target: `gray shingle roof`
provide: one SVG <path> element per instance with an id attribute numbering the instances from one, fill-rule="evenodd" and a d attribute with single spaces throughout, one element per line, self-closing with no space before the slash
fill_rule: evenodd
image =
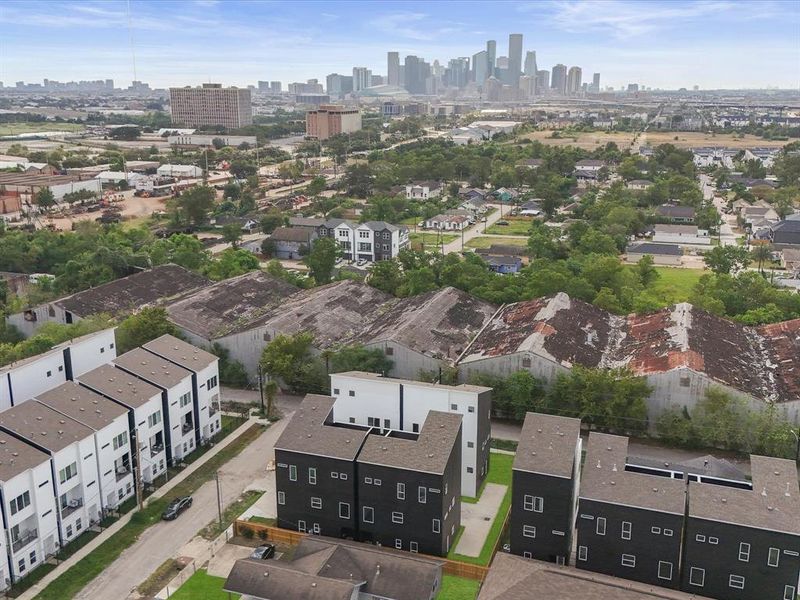
<path id="1" fill-rule="evenodd" d="M 672 244 L 660 243 L 644 242 L 642 243 L 631 244 L 626 247 L 626 253 L 629 254 L 633 253 L 638 254 L 665 255 L 682 256 L 682 250 L 678 245 Z"/>

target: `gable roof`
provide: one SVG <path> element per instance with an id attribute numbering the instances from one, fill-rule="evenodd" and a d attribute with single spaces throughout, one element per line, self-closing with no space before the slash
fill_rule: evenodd
<path id="1" fill-rule="evenodd" d="M 314 235 L 314 231 L 307 227 L 277 227 L 268 238 L 274 241 L 294 242 L 303 243 L 309 243 Z"/>
<path id="2" fill-rule="evenodd" d="M 235 562 L 223 587 L 225 591 L 232 592 L 256 599 L 305 600 L 351 600 L 358 585 L 351 582 L 332 579 L 310 574 L 293 568 L 291 564 L 275 560 L 259 560 L 247 558 Z"/>
<path id="3" fill-rule="evenodd" d="M 655 212 L 659 215 L 674 218 L 694 218 L 695 214 L 695 209 L 690 206 L 685 206 L 666 204 L 664 204 L 657 207 Z"/>
<path id="4" fill-rule="evenodd" d="M 633 253 L 640 254 L 663 255 L 682 256 L 683 252 L 679 245 L 674 244 L 646 242 L 629 244 L 626 248 L 626 253 L 630 254 Z"/>

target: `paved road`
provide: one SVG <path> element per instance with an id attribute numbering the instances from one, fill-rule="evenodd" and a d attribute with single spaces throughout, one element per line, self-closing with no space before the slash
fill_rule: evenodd
<path id="1" fill-rule="evenodd" d="M 482 236 L 484 231 L 498 221 L 501 217 L 500 205 L 494 204 L 489 205 L 497 210 L 487 217 L 486 225 L 481 221 L 463 232 L 463 245 L 461 235 L 451 242 L 444 245 L 444 253 L 461 252 L 462 248 L 466 248 L 467 242 L 474 238 Z M 503 212 L 505 217 L 511 209 L 508 207 L 504 207 Z"/>
<path id="2" fill-rule="evenodd" d="M 183 546 L 197 534 L 200 529 L 218 517 L 215 481 L 211 480 L 201 486 L 193 496 L 193 506 L 174 521 L 159 523 L 147 529 L 138 541 L 128 549 L 76 596 L 76 600 L 98 600 L 123 599 L 165 561 L 175 556 Z M 273 425 L 236 457 L 224 466 L 220 473 L 220 483 L 223 507 L 235 500 L 253 480 L 266 477 L 266 457 L 284 427 Z"/>

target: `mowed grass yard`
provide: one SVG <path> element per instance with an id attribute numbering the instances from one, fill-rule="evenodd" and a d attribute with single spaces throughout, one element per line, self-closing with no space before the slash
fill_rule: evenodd
<path id="1" fill-rule="evenodd" d="M 478 581 L 444 574 L 440 591 L 435 600 L 476 600 L 480 585 Z"/>
<path id="2" fill-rule="evenodd" d="M 508 225 L 495 224 L 489 227 L 486 231 L 487 234 L 502 235 L 515 235 L 528 237 L 533 220 L 534 219 L 526 217 L 505 217 L 500 221 L 507 221 Z"/>
<path id="3" fill-rule="evenodd" d="M 429 246 L 435 246 L 441 243 L 446 244 L 456 239 L 459 235 L 447 233 L 438 234 L 434 232 L 420 232 L 418 233 L 410 233 L 409 237 L 410 243 L 424 243 L 426 247 Z"/>
<path id="4" fill-rule="evenodd" d="M 527 247 L 527 237 L 511 238 L 503 238 L 487 236 L 479 236 L 466 242 L 465 246 L 473 248 L 488 248 L 492 245 L 510 245 L 522 247 L 522 248 Z"/>
<path id="5" fill-rule="evenodd" d="M 4 123 L 0 124 L 0 136 L 5 136 L 16 135 L 49 131 L 70 131 L 68 132 L 82 131 L 85 126 L 75 123 L 53 122 L 47 121 L 45 122 L 34 122 Z"/>
<path id="6" fill-rule="evenodd" d="M 225 582 L 225 578 L 210 576 L 204 568 L 197 571 L 176 591 L 170 595 L 170 600 L 238 600 L 240 595 L 223 591 L 223 586 Z"/>
<path id="7" fill-rule="evenodd" d="M 653 289 L 653 294 L 657 297 L 662 300 L 665 306 L 681 302 L 688 301 L 694 287 L 703 275 L 709 273 L 707 271 L 696 269 L 675 268 L 667 267 L 655 267 L 661 277 L 655 282 Z"/>

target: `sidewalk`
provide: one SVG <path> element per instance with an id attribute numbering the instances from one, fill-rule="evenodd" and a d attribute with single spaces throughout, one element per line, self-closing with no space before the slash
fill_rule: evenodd
<path id="1" fill-rule="evenodd" d="M 127 525 L 134 514 L 138 513 L 138 508 L 129 512 L 69 558 L 60 564 L 33 586 L 20 595 L 16 600 L 32 600 L 40 592 L 61 575 L 68 570 Z M 145 506 L 153 499 L 161 498 L 210 459 L 236 439 L 251 426 L 262 421 L 258 418 L 252 417 L 224 439 L 218 443 L 202 457 L 187 467 L 183 471 L 157 490 L 144 502 Z"/>

